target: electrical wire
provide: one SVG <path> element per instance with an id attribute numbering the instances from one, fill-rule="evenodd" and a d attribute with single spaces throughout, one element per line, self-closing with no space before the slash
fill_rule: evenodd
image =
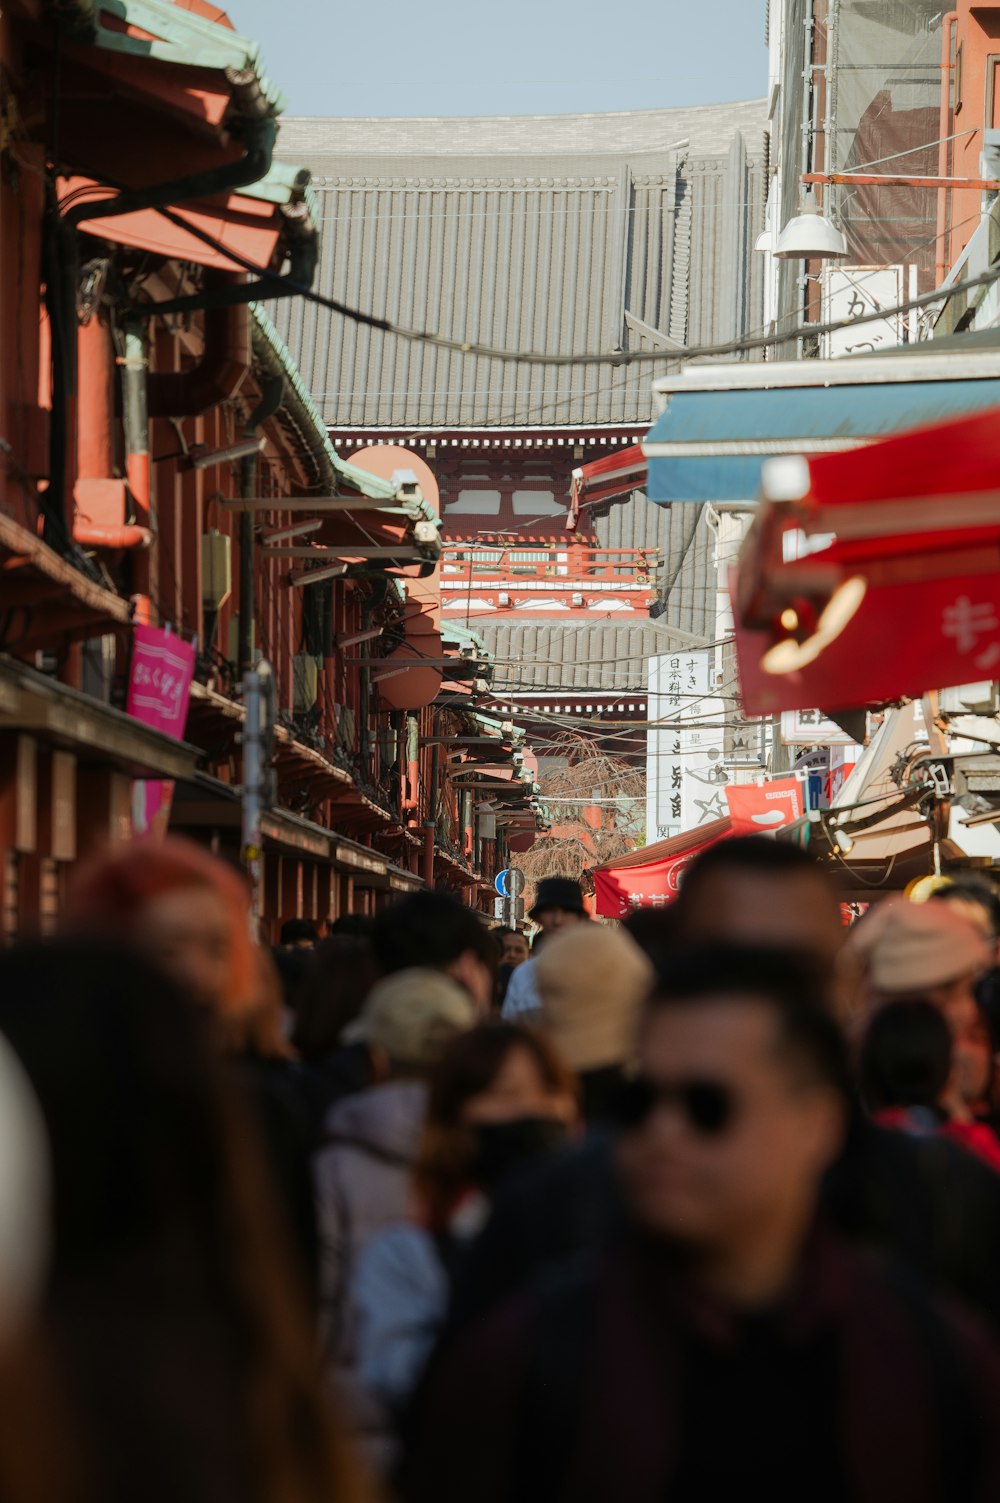
<path id="1" fill-rule="evenodd" d="M 395 323 L 322 294 L 311 287 L 258 264 L 172 210 L 161 207 L 155 211 L 179 228 L 199 239 L 284 295 L 294 294 L 362 326 L 412 342 L 453 353 L 512 364 L 575 368 L 612 365 L 618 367 L 719 357 L 762 349 L 800 337 L 807 338 L 876 322 L 950 298 L 962 292 L 992 284 L 1000 278 L 1000 267 L 992 267 L 984 272 L 880 310 L 855 317 L 805 324 L 778 337 L 771 333 L 713 344 L 684 346 L 672 351 L 611 351 L 556 355 L 536 350 L 512 350 Z M 141 310 L 147 313 L 156 309 L 147 304 Z"/>
<path id="2" fill-rule="evenodd" d="M 954 133 L 923 144 L 868 161 L 853 165 L 847 170 L 851 173 L 858 173 L 865 172 L 871 167 L 909 155 L 918 153 L 976 133 L 980 127 L 972 127 L 966 130 Z"/>

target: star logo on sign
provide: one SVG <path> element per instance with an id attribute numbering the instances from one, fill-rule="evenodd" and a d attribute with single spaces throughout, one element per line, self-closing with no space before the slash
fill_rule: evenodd
<path id="1" fill-rule="evenodd" d="M 712 819 L 721 817 L 723 813 L 721 793 L 717 793 L 712 798 L 705 800 L 694 800 L 695 807 L 701 811 L 698 822 L 700 824 Z"/>

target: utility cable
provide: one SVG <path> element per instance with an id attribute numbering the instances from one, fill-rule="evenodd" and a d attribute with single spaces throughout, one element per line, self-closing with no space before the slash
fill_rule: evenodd
<path id="1" fill-rule="evenodd" d="M 994 283 L 1000 276 L 1000 267 L 992 267 L 984 272 L 869 314 L 800 325 L 798 329 L 707 345 L 682 346 L 670 351 L 611 351 L 556 355 L 534 350 L 513 350 L 449 336 L 400 324 L 353 307 L 258 264 L 172 210 L 160 207 L 156 211 L 177 227 L 199 239 L 283 295 L 295 294 L 352 322 L 403 339 L 456 354 L 515 364 L 545 365 L 554 367 L 627 366 L 747 353 L 800 337 L 807 338 L 876 322 L 953 297 L 959 293 Z M 156 312 L 155 305 L 144 304 L 141 312 Z"/>

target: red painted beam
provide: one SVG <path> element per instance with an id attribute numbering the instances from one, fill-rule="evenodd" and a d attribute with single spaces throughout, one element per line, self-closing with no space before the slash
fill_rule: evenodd
<path id="1" fill-rule="evenodd" d="M 925 176 L 905 176 L 841 173 L 808 173 L 801 176 L 803 184 L 898 187 L 930 187 L 944 189 L 970 189 L 988 191 L 1000 191 L 1000 181 L 974 178 Z"/>

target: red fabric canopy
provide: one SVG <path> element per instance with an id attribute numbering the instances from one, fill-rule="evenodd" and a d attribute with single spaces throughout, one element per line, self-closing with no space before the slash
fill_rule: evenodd
<path id="1" fill-rule="evenodd" d="M 757 715 L 813 706 L 836 709 L 918 696 L 927 690 L 994 677 L 1000 672 L 1000 412 L 990 411 L 838 454 L 765 466 L 763 478 L 764 503 L 744 546 L 733 588 L 741 693 L 745 711 Z M 799 546 L 786 558 L 787 535 L 798 532 L 817 540 L 833 534 L 833 541 L 812 552 Z"/>
<path id="2" fill-rule="evenodd" d="M 575 469 L 573 473 L 570 505 L 567 526 L 575 529 L 581 507 L 585 504 L 591 505 L 626 494 L 646 483 L 647 461 L 641 445 L 634 445 Z"/>
<path id="3" fill-rule="evenodd" d="M 700 852 L 733 833 L 731 820 L 727 818 L 707 824 L 666 840 L 652 844 L 594 870 L 597 912 L 600 916 L 621 919 L 638 908 L 666 907 L 677 897 L 685 869 Z"/>

